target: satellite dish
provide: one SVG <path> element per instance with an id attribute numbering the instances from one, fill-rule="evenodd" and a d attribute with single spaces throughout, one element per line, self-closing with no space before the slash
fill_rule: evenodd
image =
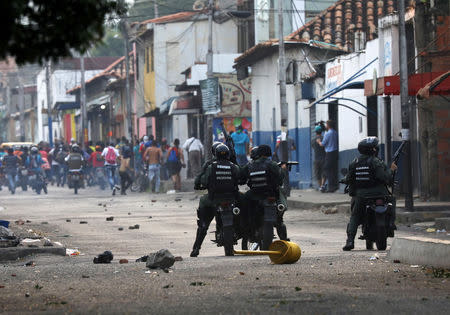
<path id="1" fill-rule="evenodd" d="M 201 0 L 198 0 L 194 2 L 193 6 L 193 10 L 196 11 L 200 11 L 204 10 L 206 6 L 205 2 Z"/>

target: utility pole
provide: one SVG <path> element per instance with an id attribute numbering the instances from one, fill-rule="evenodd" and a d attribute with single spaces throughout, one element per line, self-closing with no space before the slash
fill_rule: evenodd
<path id="1" fill-rule="evenodd" d="M 18 77 L 18 81 L 19 85 L 18 90 L 18 100 L 20 115 L 19 114 L 20 128 L 20 140 L 21 142 L 25 142 L 25 134 L 24 115 L 24 109 L 25 111 L 24 104 L 24 90 L 23 81 L 21 76 L 19 72 Z"/>
<path id="2" fill-rule="evenodd" d="M 214 0 L 209 0 L 208 5 L 208 27 L 209 31 L 208 38 L 208 50 L 206 58 L 207 64 L 207 78 L 212 80 L 213 76 L 213 18 L 214 10 L 213 12 Z M 206 117 L 206 137 L 205 141 L 206 151 L 206 157 L 209 161 L 212 157 L 212 155 L 210 148 L 212 147 L 213 139 L 213 115 L 209 114 Z"/>
<path id="3" fill-rule="evenodd" d="M 125 68 L 126 76 L 125 80 L 126 86 L 126 97 L 127 113 L 128 129 L 129 139 L 133 145 L 133 129 L 132 112 L 131 99 L 130 84 L 129 80 L 130 76 L 129 61 L 129 53 L 130 49 L 129 44 L 128 25 L 126 19 L 121 20 L 122 31 L 124 39 L 125 61 Z"/>
<path id="4" fill-rule="evenodd" d="M 286 99 L 286 78 L 285 55 L 284 30 L 283 11 L 283 0 L 278 0 L 278 12 L 279 46 L 279 77 L 280 99 L 281 130 L 281 138 L 280 149 L 281 156 L 279 157 L 281 161 L 289 161 L 288 134 L 288 105 Z M 285 138 L 283 137 L 283 133 L 285 134 Z"/>
<path id="5" fill-rule="evenodd" d="M 402 127 L 401 132 L 402 136 L 402 140 L 407 142 L 404 149 L 405 154 L 403 161 L 404 173 L 403 171 L 405 192 L 405 211 L 414 211 L 413 197 L 412 174 L 410 130 L 411 108 L 409 101 L 408 88 L 408 66 L 405 21 L 405 2 L 402 0 L 398 1 L 399 17 L 399 50 L 400 72 L 400 80 L 401 84 L 400 88 L 401 106 L 401 113 Z"/>
<path id="6" fill-rule="evenodd" d="M 158 6 L 157 0 L 154 0 L 154 18 L 158 18 L 159 17 Z"/>
<path id="7" fill-rule="evenodd" d="M 86 97 L 85 76 L 85 69 L 84 56 L 83 53 L 80 57 L 81 82 L 80 97 L 80 105 L 82 113 L 81 126 L 82 131 L 81 134 L 82 143 L 84 147 L 87 147 L 88 137 L 88 123 L 87 118 Z"/>
<path id="8" fill-rule="evenodd" d="M 46 68 L 46 84 L 47 108 L 48 126 L 49 144 L 52 148 L 53 144 L 53 140 L 52 121 L 52 106 L 51 89 L 51 85 L 50 87 L 51 82 L 50 78 L 51 68 L 51 61 L 50 59 L 47 63 Z"/>

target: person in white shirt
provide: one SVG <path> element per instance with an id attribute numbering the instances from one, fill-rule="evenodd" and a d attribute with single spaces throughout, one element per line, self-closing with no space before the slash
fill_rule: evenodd
<path id="1" fill-rule="evenodd" d="M 108 180 L 110 184 L 110 188 L 113 189 L 118 187 L 117 164 L 117 159 L 118 161 L 120 155 L 118 149 L 114 148 L 114 143 L 109 143 L 108 147 L 105 148 L 102 153 L 102 157 L 104 158 L 105 162 L 105 168 L 108 178 Z"/>
<path id="2" fill-rule="evenodd" d="M 187 152 L 188 158 L 188 172 L 191 176 L 189 177 L 196 177 L 201 171 L 202 164 L 201 166 L 202 159 L 204 152 L 204 147 L 200 140 L 193 136 L 186 140 L 182 148 Z"/>

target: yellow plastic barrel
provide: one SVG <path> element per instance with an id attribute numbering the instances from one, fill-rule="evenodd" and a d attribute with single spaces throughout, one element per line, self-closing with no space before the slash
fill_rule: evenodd
<path id="1" fill-rule="evenodd" d="M 239 250 L 235 250 L 234 253 L 240 255 L 268 255 L 271 260 L 274 264 L 291 264 L 296 262 L 300 259 L 301 255 L 301 250 L 298 244 L 292 242 L 277 240 L 270 245 L 268 251 L 259 251 Z"/>
<path id="2" fill-rule="evenodd" d="M 276 254 L 269 254 L 269 257 L 274 264 L 291 264 L 296 262 L 300 259 L 301 255 L 301 250 L 298 244 L 289 241 L 277 240 L 272 243 L 269 247 L 269 251 L 279 252 Z"/>

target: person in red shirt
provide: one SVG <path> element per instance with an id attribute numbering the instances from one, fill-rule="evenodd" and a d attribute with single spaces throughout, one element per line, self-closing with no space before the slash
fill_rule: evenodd
<path id="1" fill-rule="evenodd" d="M 97 145 L 94 152 L 92 152 L 88 160 L 88 164 L 89 163 L 92 165 L 93 169 L 93 173 L 97 182 L 100 186 L 101 189 L 104 190 L 106 185 L 106 182 L 104 170 L 104 159 L 102 155 L 102 151 L 103 151 L 101 146 Z"/>
<path id="2" fill-rule="evenodd" d="M 94 152 L 92 152 L 88 160 L 88 164 L 89 162 L 94 168 L 103 167 L 104 165 L 104 160 L 102 156 L 102 149 L 101 147 L 97 145 Z"/>

